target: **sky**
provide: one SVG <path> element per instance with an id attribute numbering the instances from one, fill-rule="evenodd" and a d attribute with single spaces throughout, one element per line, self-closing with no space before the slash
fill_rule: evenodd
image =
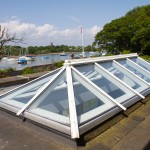
<path id="1" fill-rule="evenodd" d="M 55 45 L 62 45 L 81 46 L 82 43 L 81 26 L 83 30 L 83 42 L 84 46 L 91 45 L 94 40 L 96 33 L 103 29 L 103 27 L 106 23 L 110 23 L 113 20 L 121 17 L 125 15 L 129 11 L 136 7 L 150 4 L 150 0 L 0 0 L 0 25 L 3 27 L 7 27 L 11 33 L 16 33 L 17 37 L 24 35 L 25 39 L 26 46 L 44 46 L 49 45 L 52 43 Z"/>

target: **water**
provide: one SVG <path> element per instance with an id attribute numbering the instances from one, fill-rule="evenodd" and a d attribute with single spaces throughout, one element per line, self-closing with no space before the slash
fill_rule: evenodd
<path id="1" fill-rule="evenodd" d="M 60 54 L 50 54 L 39 56 L 35 56 L 35 61 L 28 61 L 27 64 L 18 64 L 17 59 L 16 61 L 12 60 L 14 61 L 0 61 L 0 69 L 6 69 L 12 67 L 10 68 L 15 68 L 17 70 L 22 70 L 24 68 L 34 66 L 49 64 L 56 62 L 67 60 L 71 59 L 71 55 L 72 54 L 68 53 L 64 56 L 60 56 Z M 87 52 L 84 54 L 88 57 L 90 57 L 90 53 L 88 52 Z M 98 56 L 98 52 L 94 52 L 96 56 L 97 54 Z M 82 54 L 80 53 L 76 53 L 75 55 Z M 43 57 L 46 56 L 46 58 Z"/>

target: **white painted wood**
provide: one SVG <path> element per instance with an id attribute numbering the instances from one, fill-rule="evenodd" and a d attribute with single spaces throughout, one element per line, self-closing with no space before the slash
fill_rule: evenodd
<path id="1" fill-rule="evenodd" d="M 57 69 L 46 74 L 40 77 L 26 83 L 11 90 L 0 95 L 0 97 L 6 96 L 12 93 L 12 92 L 16 92 L 16 91 L 21 89 L 22 91 L 22 92 L 27 90 L 27 88 L 26 87 L 31 84 L 34 84 L 35 82 L 39 82 L 37 81 L 41 79 L 42 80 L 45 76 L 50 75 L 53 73 L 57 72 L 57 71 L 62 69 L 63 68 L 58 68 L 60 69 Z M 25 88 L 23 91 L 22 88 Z"/>
<path id="2" fill-rule="evenodd" d="M 134 62 L 127 58 L 127 64 L 133 68 L 137 68 L 135 69 L 140 72 L 142 74 L 148 78 L 150 78 L 150 72 L 146 70 Z"/>
<path id="3" fill-rule="evenodd" d="M 95 64 L 98 68 L 96 69 L 99 73 L 103 74 L 103 77 L 104 75 L 107 79 L 110 78 L 112 83 L 116 85 L 119 85 L 117 86 L 121 89 L 126 88 L 126 90 L 130 91 L 128 92 L 132 92 L 132 93 L 137 95 L 143 99 L 146 98 L 138 92 L 133 89 L 121 80 L 111 73 L 104 68 L 99 65 L 100 64 L 95 63 Z M 100 70 L 97 69 L 99 68 Z"/>
<path id="4" fill-rule="evenodd" d="M 76 72 L 77 77 L 78 75 L 78 81 L 79 79 L 82 84 L 83 82 L 83 85 L 87 86 L 85 87 L 92 91 L 92 93 L 93 93 L 98 97 L 101 99 L 102 99 L 102 94 L 105 98 L 105 99 L 114 103 L 121 108 L 121 109 L 126 110 L 126 108 L 111 97 L 105 92 L 102 90 L 96 85 L 91 81 L 83 75 L 76 69 L 74 67 L 70 67 Z"/>
<path id="5" fill-rule="evenodd" d="M 142 85 L 148 87 L 146 86 L 150 87 L 150 84 L 141 78 L 137 75 L 132 72 L 125 67 L 119 63 L 117 61 L 113 60 L 113 66 L 122 72 L 126 75 L 130 77 L 132 79 L 133 79 L 138 83 Z"/>
<path id="6" fill-rule="evenodd" d="M 74 91 L 72 81 L 72 76 L 71 69 L 68 65 L 68 67 L 66 67 L 66 71 L 67 83 L 68 94 L 69 106 L 70 122 L 71 132 L 71 137 L 72 139 L 79 138 L 79 132 L 78 123 L 77 116 L 76 107 L 74 95 Z"/>
<path id="7" fill-rule="evenodd" d="M 42 92 L 52 83 L 53 83 L 53 82 L 65 69 L 65 67 L 63 67 L 51 80 L 44 85 L 32 99 L 21 109 L 20 110 L 16 115 L 18 115 L 18 116 L 30 106 Z"/>
<path id="8" fill-rule="evenodd" d="M 93 58 L 88 58 L 80 59 L 66 60 L 64 64 L 64 66 L 72 65 L 83 64 L 99 62 L 103 62 L 111 60 L 123 59 L 128 58 L 137 57 L 138 56 L 137 53 L 133 53 L 133 54 L 120 55 L 110 56 L 99 57 Z"/>

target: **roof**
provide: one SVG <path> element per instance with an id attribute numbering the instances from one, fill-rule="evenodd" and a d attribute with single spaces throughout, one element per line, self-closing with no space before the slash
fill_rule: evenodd
<path id="1" fill-rule="evenodd" d="M 86 59 L 74 60 L 66 60 L 63 67 L 49 73 L 23 85 L 1 95 L 0 98 L 0 107 L 4 108 L 17 114 L 54 129 L 69 135 L 73 138 L 79 138 L 80 135 L 102 122 L 119 112 L 126 109 L 133 104 L 142 99 L 146 96 L 150 94 L 150 64 L 143 59 L 139 58 L 137 54 L 130 54 L 126 55 L 120 55 Z"/>

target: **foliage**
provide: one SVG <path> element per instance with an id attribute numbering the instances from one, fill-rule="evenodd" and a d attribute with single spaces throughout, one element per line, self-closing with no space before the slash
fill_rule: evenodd
<path id="1" fill-rule="evenodd" d="M 129 50 L 124 50 L 123 49 L 122 54 L 130 54 L 132 52 Z"/>
<path id="2" fill-rule="evenodd" d="M 54 46 L 48 45 L 50 46 L 29 46 L 28 49 L 29 54 L 39 55 L 40 54 L 58 53 L 67 52 L 71 53 L 74 52 L 80 52 L 82 51 L 82 47 L 80 46 L 75 46 L 59 45 L 52 45 Z M 10 55 L 16 56 L 21 55 L 25 55 L 26 53 L 26 48 L 24 47 L 18 46 L 14 46 L 6 45 L 3 47 L 3 51 L 5 56 Z M 90 50 L 94 51 L 96 50 L 95 48 L 89 45 L 87 46 L 85 46 L 84 49 L 86 51 L 92 51 Z"/>
<path id="3" fill-rule="evenodd" d="M 8 72 L 16 71 L 16 68 L 10 68 L 12 67 L 5 69 L 7 73 Z"/>
<path id="4" fill-rule="evenodd" d="M 4 78 L 4 77 L 8 76 L 9 73 L 15 71 L 17 69 L 12 68 L 9 68 L 5 69 L 0 69 L 0 78 Z"/>
<path id="5" fill-rule="evenodd" d="M 148 55 L 142 55 L 144 56 L 139 56 L 142 58 L 150 62 L 150 56 Z"/>
<path id="6" fill-rule="evenodd" d="M 61 61 L 59 62 L 55 62 L 54 65 L 55 68 L 59 68 L 63 66 L 64 62 L 65 61 Z"/>
<path id="7" fill-rule="evenodd" d="M 31 67 L 27 67 L 23 69 L 22 72 L 23 75 L 27 74 L 31 74 L 35 72 L 34 71 Z"/>
<path id="8" fill-rule="evenodd" d="M 119 50 L 119 51 L 128 50 L 132 52 L 137 52 L 141 54 L 145 54 L 150 55 L 150 5 L 147 5 L 145 6 L 135 8 L 127 13 L 126 15 L 118 19 L 116 19 L 105 25 L 103 29 L 104 30 L 99 31 L 95 37 L 94 45 L 98 45 L 102 48 L 107 49 L 109 53 L 112 49 L 114 53 Z"/>

